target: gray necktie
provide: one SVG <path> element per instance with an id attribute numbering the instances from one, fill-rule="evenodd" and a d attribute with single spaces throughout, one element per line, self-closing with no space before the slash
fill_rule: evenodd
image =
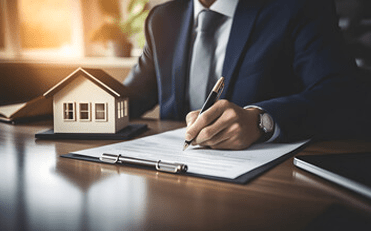
<path id="1" fill-rule="evenodd" d="M 224 16 L 216 12 L 208 10 L 204 10 L 199 13 L 196 28 L 196 32 L 197 34 L 194 43 L 193 51 L 190 69 L 189 88 L 190 110 L 196 110 L 201 108 L 212 87 L 220 76 L 216 76 L 215 72 L 216 68 L 215 51 L 217 43 L 215 33 L 223 20 Z"/>

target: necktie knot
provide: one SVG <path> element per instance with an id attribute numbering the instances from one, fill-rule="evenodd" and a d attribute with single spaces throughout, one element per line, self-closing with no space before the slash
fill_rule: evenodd
<path id="1" fill-rule="evenodd" d="M 219 26 L 222 22 L 225 17 L 225 16 L 221 14 L 214 11 L 208 10 L 204 10 L 200 12 L 198 16 L 198 30 L 202 32 L 207 32 L 214 33 Z"/>

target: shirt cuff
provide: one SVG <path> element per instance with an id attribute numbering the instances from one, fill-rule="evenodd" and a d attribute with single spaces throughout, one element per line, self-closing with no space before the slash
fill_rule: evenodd
<path id="1" fill-rule="evenodd" d="M 273 142 L 280 134 L 280 129 L 279 125 L 275 122 L 275 125 L 273 134 L 270 139 L 269 138 L 266 142 L 265 140 L 266 143 Z M 244 109 L 252 108 L 256 108 L 260 110 L 265 111 L 264 109 L 258 106 L 252 105 L 247 105 L 249 106 L 245 106 Z M 269 113 L 268 114 L 269 116 Z"/>

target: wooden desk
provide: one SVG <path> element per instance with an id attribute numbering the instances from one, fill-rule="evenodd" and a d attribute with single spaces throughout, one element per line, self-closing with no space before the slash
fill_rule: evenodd
<path id="1" fill-rule="evenodd" d="M 364 215 L 371 215 L 371 201 L 349 191 L 296 168 L 292 163 L 292 158 L 288 160 L 246 185 L 239 185 L 120 166 L 114 166 L 61 158 L 58 156 L 70 152 L 111 143 L 118 141 L 56 141 L 34 140 L 34 134 L 52 127 L 52 123 L 42 122 L 22 125 L 13 125 L 0 123 L 0 230 L 301 230 L 334 204 L 358 210 Z M 361 141 L 350 140 L 313 143 L 299 154 L 336 153 L 351 151 L 356 152 L 371 151 L 371 144 L 369 140 Z M 148 135 L 184 126 L 184 123 L 148 120 L 141 123 L 147 123 L 151 129 L 142 135 Z"/>

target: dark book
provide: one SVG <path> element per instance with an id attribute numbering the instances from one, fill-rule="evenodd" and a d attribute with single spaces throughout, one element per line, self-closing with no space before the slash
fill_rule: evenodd
<path id="1" fill-rule="evenodd" d="M 52 118 L 53 108 L 53 98 L 46 98 L 41 96 L 27 102 L 20 103 L 8 105 L 0 106 L 0 121 L 5 122 L 14 123 L 22 121 L 35 120 L 33 119 L 48 117 Z"/>

